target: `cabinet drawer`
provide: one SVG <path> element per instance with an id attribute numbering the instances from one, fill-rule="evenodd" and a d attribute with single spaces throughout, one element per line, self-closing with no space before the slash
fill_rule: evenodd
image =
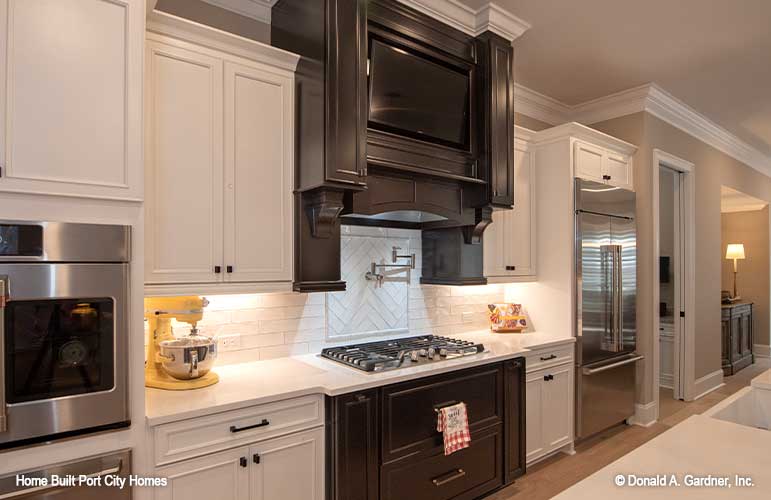
<path id="1" fill-rule="evenodd" d="M 154 429 L 155 465 L 161 465 L 222 450 L 321 425 L 324 423 L 324 410 L 322 395 L 312 395 L 228 412 L 161 425 Z"/>
<path id="2" fill-rule="evenodd" d="M 382 392 L 382 462 L 387 463 L 406 456 L 420 454 L 434 454 L 442 449 L 442 435 L 436 429 L 437 416 L 436 409 L 459 402 L 466 402 L 470 428 L 473 437 L 475 432 L 492 425 L 500 424 L 503 420 L 503 386 L 502 365 L 495 364 L 385 387 Z"/>
<path id="3" fill-rule="evenodd" d="M 384 467 L 381 476 L 381 500 L 422 499 L 422 500 L 469 499 L 476 498 L 502 485 L 502 436 L 499 430 L 487 430 L 483 436 L 472 440 L 470 447 L 448 456 L 441 453 L 416 461 L 412 460 L 403 461 Z"/>
<path id="4" fill-rule="evenodd" d="M 567 345 L 534 351 L 526 354 L 526 372 L 530 373 L 541 369 L 572 362 L 574 351 L 574 344 Z"/>

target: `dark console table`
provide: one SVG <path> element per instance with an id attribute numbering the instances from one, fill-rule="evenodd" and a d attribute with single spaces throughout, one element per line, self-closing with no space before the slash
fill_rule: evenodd
<path id="1" fill-rule="evenodd" d="M 753 302 L 737 302 L 735 304 L 722 304 L 722 366 L 724 375 L 729 376 L 754 363 L 753 344 Z"/>

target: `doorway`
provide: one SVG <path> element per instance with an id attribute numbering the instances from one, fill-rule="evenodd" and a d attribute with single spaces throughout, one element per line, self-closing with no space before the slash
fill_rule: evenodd
<path id="1" fill-rule="evenodd" d="M 656 199 L 654 203 L 654 268 L 653 272 L 654 320 L 654 357 L 653 376 L 657 413 L 661 413 L 662 408 L 671 407 L 677 400 L 693 400 L 695 340 L 692 313 L 695 309 L 694 298 L 695 275 L 694 242 L 694 220 L 695 216 L 694 199 L 695 174 L 692 163 L 659 150 L 654 150 L 654 182 Z"/>
<path id="2" fill-rule="evenodd" d="M 684 279 L 683 266 L 685 259 L 683 253 L 684 245 L 682 239 L 684 232 L 683 215 L 685 211 L 683 204 L 685 197 L 682 192 L 685 173 L 673 169 L 664 165 L 659 165 L 659 294 L 658 308 L 659 322 L 659 347 L 660 359 L 658 377 L 662 397 L 683 400 L 685 391 L 683 385 L 685 377 L 682 371 L 684 364 L 680 347 L 685 319 L 684 311 L 683 288 Z"/>

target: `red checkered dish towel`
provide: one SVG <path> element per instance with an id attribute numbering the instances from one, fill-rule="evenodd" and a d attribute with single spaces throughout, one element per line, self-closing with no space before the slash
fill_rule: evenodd
<path id="1" fill-rule="evenodd" d="M 451 406 L 444 407 L 438 410 L 437 431 L 443 433 L 444 445 L 444 454 L 448 455 L 470 446 L 470 435 L 467 414 L 467 409 L 465 403 L 459 403 Z"/>

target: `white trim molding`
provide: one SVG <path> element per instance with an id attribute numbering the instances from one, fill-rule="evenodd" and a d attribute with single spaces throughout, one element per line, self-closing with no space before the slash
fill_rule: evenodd
<path id="1" fill-rule="evenodd" d="M 271 9 L 279 0 L 203 0 L 204 2 L 224 9 L 240 15 L 246 17 L 265 23 L 270 24 L 271 20 Z"/>
<path id="2" fill-rule="evenodd" d="M 692 400 L 696 400 L 701 398 L 725 385 L 723 381 L 724 376 L 722 368 L 695 380 L 694 391 L 696 395 Z"/>
<path id="3" fill-rule="evenodd" d="M 531 27 L 530 24 L 494 3 L 490 2 L 475 10 L 456 0 L 398 0 L 402 3 L 414 9 L 453 27 L 471 36 L 477 36 L 486 31 L 491 31 L 511 41 L 518 38 Z"/>
<path id="4" fill-rule="evenodd" d="M 767 345 L 758 344 L 754 344 L 753 349 L 754 354 L 756 358 L 771 358 L 771 346 Z"/>
<path id="5" fill-rule="evenodd" d="M 640 112 L 647 112 L 758 171 L 764 175 L 771 176 L 771 158 L 750 145 L 653 83 L 643 85 L 579 104 L 569 105 L 520 85 L 516 83 L 514 110 L 552 125 L 558 125 L 567 121 L 574 121 L 586 124 L 591 124 Z"/>
<path id="6" fill-rule="evenodd" d="M 514 87 L 514 111 L 551 125 L 558 125 L 571 121 L 572 109 L 570 106 L 515 82 Z"/>
<path id="7" fill-rule="evenodd" d="M 627 420 L 628 424 L 644 427 L 651 427 L 658 419 L 658 404 L 655 400 L 646 404 L 635 404 L 635 414 Z"/>

